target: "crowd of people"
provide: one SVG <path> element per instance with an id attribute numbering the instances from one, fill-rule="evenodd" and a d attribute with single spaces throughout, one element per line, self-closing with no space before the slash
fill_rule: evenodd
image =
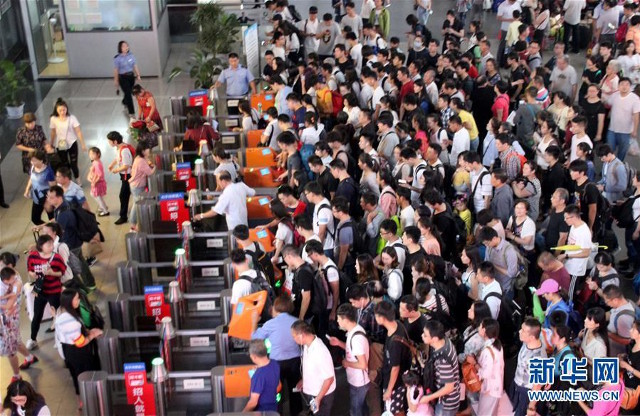
<path id="1" fill-rule="evenodd" d="M 270 340 L 269 359 L 253 341 L 250 357 L 260 368 L 268 362 L 271 369 L 252 385 L 252 400 L 245 410 L 289 409 L 292 415 L 307 407 L 325 415 L 335 414 L 336 370 L 345 369 L 352 415 L 380 414 L 386 410 L 396 415 L 603 414 L 634 413 L 637 403 L 622 397 L 638 393 L 636 338 L 638 327 L 635 296 L 621 289 L 639 271 L 640 175 L 625 160 L 632 145 L 635 152 L 640 118 L 635 41 L 639 20 L 634 3 L 568 1 L 562 2 L 504 0 L 496 5 L 501 34 L 496 57 L 482 26 L 484 2 L 461 0 L 446 15 L 439 36 L 425 28 L 430 2 L 416 1 L 416 13 L 408 16 L 407 50 L 401 50 L 399 38 L 389 37 L 389 14 L 395 11 L 381 0 L 365 1 L 359 11 L 353 2 L 333 2 L 340 13 L 319 15 L 314 5 L 304 19 L 285 1 L 268 2 L 274 29 L 262 74 L 276 98 L 274 108 L 256 109 L 240 106 L 245 131 L 264 127 L 260 143 L 278 153 L 277 196 L 271 203 L 273 219 L 266 227 L 276 236 L 272 254 L 250 239 L 244 199 L 254 191 L 238 181 L 238 166 L 227 163 L 216 172 L 222 195 L 211 211 L 196 216 L 196 221 L 223 214 L 239 246 L 230 257 L 241 278 L 233 284 L 232 304 L 254 291 L 267 289 L 273 299 L 270 316 L 262 317 L 253 338 Z M 574 388 L 619 391 L 619 402 L 531 402 L 527 392 L 541 389 L 564 390 L 575 387 L 559 379 L 562 360 L 585 356 L 590 367 L 600 357 L 620 357 L 621 383 L 585 384 Z M 532 383 L 529 359 L 554 357 L 556 382 L 546 386 Z M 227 88 L 249 93 L 258 82 L 250 77 L 225 77 Z M 589 51 L 585 68 L 581 72 L 567 52 Z M 629 258 L 615 261 L 618 245 L 616 233 L 623 235 Z M 274 401 L 278 379 L 283 383 L 284 403 Z M 581 39 L 586 26 L 593 41 Z M 230 71 L 239 71 L 232 55 Z M 230 157 L 219 149 L 221 162 Z"/>
<path id="2" fill-rule="evenodd" d="M 238 105 L 243 134 L 261 128 L 260 145 L 277 153 L 277 197 L 269 203 L 274 219 L 262 227 L 274 233 L 273 253 L 249 239 L 246 199 L 256 193 L 242 181 L 241 167 L 219 144 L 219 132 L 193 113 L 188 116 L 186 140 L 177 149 L 193 150 L 204 137 L 212 150 L 219 196 L 211 211 L 195 215 L 195 222 L 222 215 L 238 246 L 229 256 L 240 277 L 233 283 L 231 304 L 258 290 L 267 290 L 270 306 L 256 323 L 248 354 L 258 368 L 251 379 L 251 397 L 244 410 L 280 410 L 296 415 L 306 407 L 320 415 L 336 415 L 337 371 L 346 371 L 351 415 L 495 415 L 634 414 L 640 394 L 640 318 L 634 297 L 640 289 L 634 278 L 640 267 L 640 174 L 625 160 L 638 146 L 640 59 L 640 16 L 635 3 L 528 0 L 481 1 L 460 0 L 445 14 L 440 34 L 427 30 L 432 1 L 415 0 L 415 13 L 407 16 L 407 44 L 390 34 L 391 1 L 332 2 L 336 14 L 321 15 L 313 5 L 304 19 L 286 0 L 266 1 L 273 27 L 261 77 L 275 97 L 274 107 L 255 109 L 245 100 Z M 9 252 L 1 255 L 0 309 L 6 317 L 0 351 L 9 358 L 14 374 L 4 407 L 31 408 L 32 414 L 47 414 L 44 401 L 18 374 L 39 361 L 32 353 L 47 304 L 58 311 L 53 328 L 77 391 L 77 374 L 99 368 L 92 342 L 103 326 L 86 296 L 95 286 L 70 207 L 90 208 L 78 181 L 78 146 L 89 153 L 92 165 L 87 177 L 101 217 L 109 214 L 100 148 L 86 148 L 79 123 L 61 99 L 52 113 L 50 143 L 32 113 L 26 115 L 17 142 L 30 180 L 24 196 L 33 200 L 31 218 L 40 234 L 27 260 L 30 279 L 42 281 L 26 346 L 17 333 L 22 282 Z M 106 137 L 118 154 L 107 170 L 121 177 L 119 225 L 130 221 L 135 232 L 135 210 L 129 211 L 130 197 L 139 198 L 153 169 L 147 144 L 132 148 L 117 131 Z M 123 88 L 128 114 L 133 112 L 132 94 L 138 99 L 142 124 L 149 131 L 162 126 L 152 95 L 133 82 L 140 75 L 126 43 L 119 44 L 114 82 Z M 573 385 L 559 378 L 564 359 L 585 357 L 589 366 L 602 357 L 620 357 L 620 383 Z M 530 390 L 565 390 L 576 387 L 620 392 L 620 401 L 530 402 Z M 259 83 L 233 53 L 216 84 L 232 96 L 255 94 Z M 554 357 L 556 380 L 551 386 L 532 383 L 529 359 Z M 501 28 L 496 56 L 483 29 L 483 10 L 494 7 Z M 584 70 L 576 69 L 575 54 L 582 49 L 588 54 Z M 619 234 L 624 236 L 627 258 L 616 261 Z M 635 294 L 622 290 L 632 278 Z"/>

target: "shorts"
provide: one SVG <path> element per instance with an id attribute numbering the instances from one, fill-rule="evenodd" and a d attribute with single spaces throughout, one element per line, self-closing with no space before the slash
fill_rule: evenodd
<path id="1" fill-rule="evenodd" d="M 401 413 L 401 412 L 406 413 L 408 408 L 407 399 L 407 391 L 405 385 L 400 385 L 393 390 L 391 397 L 390 411 L 394 414 Z"/>

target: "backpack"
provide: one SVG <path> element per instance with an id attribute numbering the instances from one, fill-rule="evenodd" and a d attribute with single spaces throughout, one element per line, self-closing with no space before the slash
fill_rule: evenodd
<path id="1" fill-rule="evenodd" d="M 596 218 L 600 221 L 603 226 L 601 228 L 601 232 L 604 232 L 606 228 L 604 226 L 610 218 L 612 214 L 612 209 L 611 205 L 601 192 L 598 191 L 597 211 Z M 586 186 L 585 187 L 585 192 L 580 196 L 579 203 L 581 207 L 584 206 L 583 198 L 586 193 Z M 587 185 L 596 186 L 594 183 L 590 182 Z M 601 240 L 600 243 L 604 243 Z"/>
<path id="2" fill-rule="evenodd" d="M 501 293 L 495 292 L 491 292 L 484 298 L 485 302 L 488 298 L 493 297 L 500 299 L 500 308 L 497 321 L 499 322 L 500 328 L 500 341 L 506 346 L 513 346 L 517 340 L 517 334 L 524 318 L 524 312 L 522 307 L 514 301 L 508 301 L 503 298 Z"/>
<path id="3" fill-rule="evenodd" d="M 617 43 L 621 43 L 625 42 L 626 36 L 628 29 L 628 22 L 623 22 L 625 23 L 620 24 L 616 31 L 615 36 L 615 42 Z"/>
<path id="4" fill-rule="evenodd" d="M 625 168 L 625 172 L 627 177 L 627 186 L 623 193 L 624 197 L 631 197 L 635 192 L 635 188 L 633 185 L 633 180 L 636 176 L 637 170 L 631 166 L 630 166 L 628 162 L 622 162 Z"/>
<path id="5" fill-rule="evenodd" d="M 313 285 L 311 302 L 309 307 L 313 315 L 318 317 L 325 313 L 327 309 L 328 300 L 330 289 L 327 281 L 321 268 L 313 272 Z M 305 264 L 300 267 L 306 267 L 313 271 L 313 270 L 309 264 Z"/>
<path id="6" fill-rule="evenodd" d="M 332 108 L 332 113 L 333 117 L 337 117 L 338 113 L 342 111 L 344 102 L 343 99 L 342 95 L 337 91 L 331 90 Z"/>
<path id="7" fill-rule="evenodd" d="M 351 227 L 353 236 L 353 243 L 350 247 L 349 254 L 354 261 L 359 254 L 364 251 L 364 243 L 361 232 L 358 227 L 356 223 L 352 218 L 341 225 L 337 227 L 336 232 L 336 238 L 338 238 L 341 230 L 346 227 Z"/>
<path id="8" fill-rule="evenodd" d="M 100 233 L 95 214 L 80 207 L 70 207 L 67 210 L 71 210 L 76 220 L 77 227 L 76 232 L 79 239 L 83 242 L 90 242 L 96 234 Z"/>
<path id="9" fill-rule="evenodd" d="M 517 290 L 522 290 L 526 286 L 528 279 L 528 272 L 529 262 L 522 254 L 519 249 L 509 242 L 506 242 L 516 253 L 518 265 L 518 269 L 514 278 L 514 288 Z M 503 253 L 503 258 L 505 263 L 507 263 L 506 258 L 506 249 Z"/>
<path id="10" fill-rule="evenodd" d="M 347 168 L 347 172 L 352 178 L 356 179 L 358 174 L 358 169 L 357 162 L 350 153 L 345 151 L 346 150 L 340 150 L 336 155 L 336 159 L 340 154 L 344 153 L 346 156 L 348 160 Z"/>
<path id="11" fill-rule="evenodd" d="M 569 314 L 568 319 L 567 326 L 572 330 L 574 334 L 578 334 L 584 327 L 584 319 L 577 310 L 573 307 L 573 303 L 571 301 L 568 305 L 571 310 Z"/>
<path id="12" fill-rule="evenodd" d="M 305 237 L 299 234 L 294 225 L 292 220 L 289 218 L 286 219 L 281 222 L 286 226 L 292 231 L 293 235 L 293 239 L 292 243 L 296 248 L 301 247 L 305 244 Z"/>
<path id="13" fill-rule="evenodd" d="M 516 157 L 518 157 L 520 165 L 520 172 L 522 172 L 522 169 L 527 160 L 526 156 L 519 153 L 514 150 L 511 156 L 509 157 L 514 157 L 513 155 L 514 153 Z"/>
<path id="14" fill-rule="evenodd" d="M 633 206 L 636 199 L 640 197 L 640 195 L 626 199 L 622 204 L 614 205 L 611 212 L 612 218 L 616 220 L 617 224 L 620 228 L 629 228 L 633 227 L 638 219 L 633 216 Z"/>
<path id="15" fill-rule="evenodd" d="M 250 282 L 251 286 L 251 294 L 263 291 L 267 291 L 267 297 L 262 312 L 261 317 L 261 321 L 264 322 L 271 318 L 271 309 L 276 296 L 273 288 L 267 280 L 265 275 L 262 272 L 258 271 L 256 277 L 252 279 L 248 276 L 244 275 L 239 276 L 237 280 L 244 280 Z"/>
<path id="16" fill-rule="evenodd" d="M 294 5 L 288 5 L 287 7 L 292 17 L 296 23 L 301 21 L 302 19 L 301 15 L 300 14 L 297 10 Z"/>
<path id="17" fill-rule="evenodd" d="M 457 214 L 450 214 L 447 212 L 444 214 L 451 219 L 455 225 L 455 230 L 449 230 L 456 233 L 456 243 L 455 252 L 459 254 L 466 245 L 467 241 L 467 231 L 466 224 L 462 218 Z"/>
<path id="18" fill-rule="evenodd" d="M 247 250 L 244 251 L 252 257 L 252 264 L 254 269 L 266 276 L 268 281 L 269 281 L 273 284 L 275 277 L 275 273 L 273 264 L 271 261 L 271 256 L 267 253 L 263 251 L 260 247 L 258 243 L 254 243 L 255 251 Z"/>
<path id="19" fill-rule="evenodd" d="M 349 287 L 356 283 L 350 276 L 341 271 L 334 265 L 330 265 L 322 269 L 323 274 L 327 282 L 329 292 L 330 288 L 327 276 L 326 275 L 328 269 L 333 268 L 338 272 L 339 278 L 339 300 L 340 304 L 348 302 L 347 293 Z"/>
<path id="20" fill-rule="evenodd" d="M 437 383 L 437 371 L 435 366 L 436 360 L 441 359 L 445 360 L 449 364 L 454 368 L 456 363 L 451 361 L 447 356 L 441 353 L 437 355 L 433 349 L 434 348 L 429 347 L 429 357 L 424 366 L 423 371 L 423 383 L 425 394 L 430 394 L 435 392 L 438 390 Z M 454 348 L 453 344 L 451 347 Z"/>

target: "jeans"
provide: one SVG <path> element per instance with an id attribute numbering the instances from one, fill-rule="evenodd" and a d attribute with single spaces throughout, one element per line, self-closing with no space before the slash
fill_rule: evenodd
<path id="1" fill-rule="evenodd" d="M 614 151 L 617 149 L 616 155 L 619 160 L 624 161 L 626 155 L 629 148 L 630 134 L 628 133 L 620 133 L 609 130 L 607 132 L 607 142 Z"/>
<path id="2" fill-rule="evenodd" d="M 132 89 L 135 83 L 135 75 L 132 73 L 128 73 L 126 74 L 119 74 L 119 83 L 121 90 L 122 88 L 123 96 L 122 104 L 126 106 L 130 115 L 135 115 L 135 111 L 134 104 L 132 96 Z"/>
<path id="3" fill-rule="evenodd" d="M 529 391 L 524 387 L 519 386 L 514 382 L 512 382 L 509 388 L 507 393 L 513 407 L 513 412 L 514 416 L 526 416 L 527 412 L 527 408 L 529 404 L 528 396 L 527 392 Z"/>
<path id="4" fill-rule="evenodd" d="M 437 402 L 435 406 L 435 410 L 434 415 L 437 416 L 455 416 L 458 411 L 458 408 L 451 410 L 447 410 L 443 409 L 443 406 L 441 402 Z"/>
<path id="5" fill-rule="evenodd" d="M 121 182 L 121 186 L 119 194 L 120 207 L 120 211 L 119 215 L 121 219 L 122 218 L 126 219 L 128 210 L 129 201 L 131 194 L 130 185 L 128 179 L 130 175 L 126 175 L 120 174 Z"/>
<path id="6" fill-rule="evenodd" d="M 60 306 L 60 293 L 52 294 L 46 294 L 42 293 L 36 296 L 34 300 L 34 312 L 33 319 L 31 323 L 31 333 L 30 338 L 35 341 L 36 341 L 40 326 L 43 316 L 45 308 L 48 304 L 53 307 L 57 310 Z"/>
<path id="7" fill-rule="evenodd" d="M 577 24 L 574 25 L 564 22 L 564 42 L 566 46 L 566 50 L 568 51 L 569 42 L 569 38 L 572 37 L 572 52 L 577 53 L 579 50 L 579 25 Z"/>
<path id="8" fill-rule="evenodd" d="M 471 139 L 470 144 L 470 151 L 477 152 L 479 145 L 479 138 L 477 137 L 473 139 Z"/>
<path id="9" fill-rule="evenodd" d="M 365 416 L 369 415 L 369 410 L 366 401 L 366 397 L 369 389 L 370 383 L 363 386 L 357 387 L 351 385 L 349 386 L 350 396 L 350 416 Z"/>
<path id="10" fill-rule="evenodd" d="M 417 10 L 417 16 L 421 24 L 426 27 L 429 19 L 430 14 L 429 11 L 421 7 L 420 6 Z"/>
<path id="11" fill-rule="evenodd" d="M 84 285 L 90 288 L 95 288 L 96 283 L 93 275 L 87 262 L 82 253 L 82 246 L 71 250 L 70 251 L 77 256 L 80 262 L 82 274 L 82 278 Z"/>
<path id="12" fill-rule="evenodd" d="M 500 67 L 504 67 L 506 64 L 506 58 L 504 54 L 505 53 L 506 43 L 506 39 L 507 31 L 505 30 L 501 30 L 500 35 L 500 42 L 498 48 L 498 52 L 496 58 L 496 59 Z"/>
<path id="13" fill-rule="evenodd" d="M 141 196 L 145 191 L 145 188 L 131 188 L 131 193 L 133 196 L 133 203 L 130 210 L 129 215 L 129 220 L 132 225 L 136 225 L 137 221 L 136 202 L 142 199 Z"/>
<path id="14" fill-rule="evenodd" d="M 67 149 L 63 150 L 57 149 L 57 152 L 60 158 L 66 166 L 68 164 L 73 173 L 75 179 L 79 178 L 78 159 L 78 142 L 76 141 Z"/>

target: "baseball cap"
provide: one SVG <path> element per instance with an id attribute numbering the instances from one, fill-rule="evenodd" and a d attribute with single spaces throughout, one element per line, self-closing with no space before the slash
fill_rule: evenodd
<path id="1" fill-rule="evenodd" d="M 558 282 L 553 279 L 546 279 L 541 285 L 539 289 L 535 292 L 537 295 L 541 295 L 545 294 L 554 293 L 558 292 L 560 289 Z"/>

